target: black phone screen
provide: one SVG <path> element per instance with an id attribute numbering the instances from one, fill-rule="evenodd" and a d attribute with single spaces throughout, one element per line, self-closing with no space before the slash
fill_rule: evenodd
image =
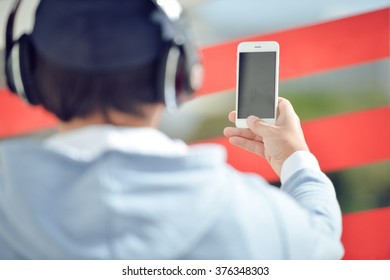
<path id="1" fill-rule="evenodd" d="M 260 118 L 274 118 L 275 114 L 275 90 L 276 68 L 276 52 L 253 52 L 249 53 L 239 53 L 239 70 L 238 93 L 238 104 L 237 109 L 238 118 L 246 118 L 251 115 L 254 115 Z"/>

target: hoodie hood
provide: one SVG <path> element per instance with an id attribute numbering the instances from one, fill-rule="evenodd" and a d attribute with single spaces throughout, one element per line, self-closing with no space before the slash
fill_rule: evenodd
<path id="1" fill-rule="evenodd" d="M 225 151 L 218 146 L 201 145 L 188 148 L 182 143 L 177 144 L 177 152 L 173 152 L 175 144 L 171 143 L 172 152 L 146 152 L 141 149 L 123 148 L 114 149 L 108 145 L 99 149 L 91 149 L 83 154 L 71 145 L 64 145 L 60 149 L 51 142 L 41 143 L 22 140 L 1 143 L 0 196 L 0 258 L 69 259 L 176 259 L 186 255 L 189 251 L 209 229 L 223 210 L 215 205 L 226 203 L 227 198 L 223 193 L 223 188 L 227 183 L 224 174 L 227 168 Z M 155 145 L 163 142 L 156 133 Z M 100 145 L 91 142 L 91 147 Z"/>

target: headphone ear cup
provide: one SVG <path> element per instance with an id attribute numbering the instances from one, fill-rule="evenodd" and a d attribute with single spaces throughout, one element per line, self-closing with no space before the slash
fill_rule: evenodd
<path id="1" fill-rule="evenodd" d="M 28 35 L 24 34 L 19 40 L 18 45 L 19 43 L 19 67 L 20 71 L 16 74 L 21 76 L 20 78 L 22 85 L 19 89 L 16 85 L 17 90 L 17 94 L 23 99 L 29 103 L 33 105 L 37 105 L 39 104 L 38 100 L 38 96 L 37 92 L 36 85 L 33 78 L 33 74 L 35 63 L 35 57 L 33 54 L 34 50 L 30 39 Z M 16 81 L 15 76 L 13 81 Z"/>
<path id="2" fill-rule="evenodd" d="M 13 65 L 14 63 L 12 59 L 12 53 L 15 52 L 14 45 L 16 44 L 13 44 L 13 45 L 10 49 L 8 54 L 6 54 L 5 59 L 5 72 L 6 82 L 9 89 L 11 91 L 14 93 L 18 92 L 17 91 L 14 80 L 13 71 Z M 17 54 L 18 56 L 20 55 L 18 54 Z"/>
<path id="3" fill-rule="evenodd" d="M 35 85 L 32 81 L 32 64 L 35 63 L 31 60 L 34 56 L 32 54 L 33 49 L 28 35 L 25 34 L 20 37 L 18 41 L 14 42 L 6 58 L 5 75 L 6 73 L 7 84 L 10 90 L 17 95 L 26 102 L 36 106 L 38 103 L 36 98 L 36 94 L 34 94 L 35 89 Z"/>
<path id="4" fill-rule="evenodd" d="M 180 76 L 182 71 L 179 71 L 182 58 L 181 49 L 176 45 L 173 44 L 166 47 L 161 56 L 157 76 L 157 101 L 162 102 L 165 104 L 168 111 L 176 111 L 180 103 L 181 97 L 183 91 L 180 85 L 182 79 Z"/>

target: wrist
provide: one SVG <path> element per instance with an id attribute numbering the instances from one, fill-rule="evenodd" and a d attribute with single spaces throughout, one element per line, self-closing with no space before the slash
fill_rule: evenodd
<path id="1" fill-rule="evenodd" d="M 314 155 L 307 150 L 298 150 L 300 151 L 296 151 L 289 156 L 283 163 L 281 167 L 280 177 L 281 181 L 282 184 L 286 182 L 288 179 L 290 177 L 296 172 L 300 170 L 305 168 L 309 168 L 313 170 L 320 171 L 320 167 L 318 162 Z"/>

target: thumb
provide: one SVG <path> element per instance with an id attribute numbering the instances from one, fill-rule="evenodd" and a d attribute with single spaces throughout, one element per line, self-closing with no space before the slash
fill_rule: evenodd
<path id="1" fill-rule="evenodd" d="M 278 104 L 279 117 L 280 116 L 296 115 L 296 114 L 292 105 L 289 100 L 285 99 L 286 98 L 279 97 Z"/>
<path id="2" fill-rule="evenodd" d="M 249 116 L 246 121 L 247 121 L 248 128 L 255 134 L 259 136 L 263 137 L 264 133 L 265 135 L 267 131 L 271 125 L 268 124 L 260 120 L 258 117 L 254 116 Z"/>

